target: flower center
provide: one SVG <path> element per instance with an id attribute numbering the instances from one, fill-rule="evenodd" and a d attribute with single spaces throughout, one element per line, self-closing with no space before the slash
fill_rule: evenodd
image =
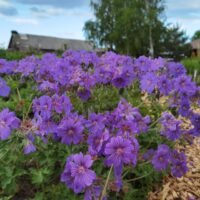
<path id="1" fill-rule="evenodd" d="M 118 147 L 116 151 L 117 155 L 122 155 L 123 153 L 123 148 L 120 147 L 119 149 Z"/>
<path id="2" fill-rule="evenodd" d="M 73 129 L 69 129 L 68 131 L 68 135 L 73 135 L 74 134 L 74 130 Z"/>
<path id="3" fill-rule="evenodd" d="M 78 168 L 78 173 L 83 174 L 85 171 L 85 167 L 81 166 Z"/>
<path id="4" fill-rule="evenodd" d="M 1 120 L 0 123 L 1 126 L 4 127 L 5 127 L 6 123 L 5 121 Z"/>
<path id="5" fill-rule="evenodd" d="M 100 140 L 101 141 L 98 137 L 95 141 L 96 146 L 97 145 L 100 144 Z"/>

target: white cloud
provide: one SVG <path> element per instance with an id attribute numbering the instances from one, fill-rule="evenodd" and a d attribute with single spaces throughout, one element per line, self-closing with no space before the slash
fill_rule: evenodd
<path id="1" fill-rule="evenodd" d="M 180 9 L 178 10 L 183 9 L 196 9 L 200 8 L 200 1 L 198 0 L 175 0 L 177 1 L 173 0 L 167 0 L 166 3 L 168 9 L 173 10 Z"/>
<path id="2" fill-rule="evenodd" d="M 167 20 L 173 23 L 173 24 L 178 23 L 180 25 L 181 29 L 186 31 L 187 34 L 191 37 L 192 37 L 195 31 L 198 30 L 199 30 L 200 24 L 200 18 L 192 19 L 192 20 L 190 19 L 178 17 L 174 18 L 172 17 Z"/>
<path id="3" fill-rule="evenodd" d="M 0 0 L 0 7 L 7 7 L 11 5 L 9 1 L 5 0 Z"/>
<path id="4" fill-rule="evenodd" d="M 17 24 L 25 24 L 38 25 L 39 23 L 39 21 L 35 19 L 29 18 L 18 18 L 20 17 L 16 18 L 17 17 L 13 18 L 10 18 L 9 21 L 11 21 Z"/>
<path id="5" fill-rule="evenodd" d="M 16 8 L 10 3 L 9 2 L 9 1 L 4 0 L 0 0 L 0 15 L 3 16 L 14 16 L 18 15 L 18 12 Z"/>
<path id="6" fill-rule="evenodd" d="M 45 18 L 47 17 L 60 15 L 65 14 L 66 10 L 65 10 L 61 8 L 55 8 L 51 7 L 43 8 L 33 7 L 31 8 L 30 9 L 32 14 L 37 17 L 41 18 Z"/>

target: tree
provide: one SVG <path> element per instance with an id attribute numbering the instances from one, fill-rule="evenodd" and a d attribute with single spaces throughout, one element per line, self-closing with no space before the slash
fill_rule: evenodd
<path id="1" fill-rule="evenodd" d="M 86 36 L 86 38 L 93 41 L 97 47 L 105 47 L 110 50 L 116 51 L 116 52 L 133 56 L 146 55 L 154 57 L 161 56 L 168 54 L 172 58 L 178 59 L 181 55 L 185 54 L 187 38 L 184 32 L 180 30 L 179 26 L 166 25 L 164 14 L 165 5 L 163 0 L 115 0 L 96 0 L 91 2 L 91 7 L 93 8 L 96 19 L 93 21 L 87 21 L 84 28 Z"/>
<path id="2" fill-rule="evenodd" d="M 165 30 L 162 35 L 162 39 L 160 42 L 160 46 L 159 44 L 157 52 L 158 51 L 160 52 L 159 56 L 165 57 L 169 57 L 174 59 L 175 60 L 179 60 L 184 57 L 187 56 L 189 56 L 190 52 L 190 45 L 188 42 L 188 37 L 184 31 L 180 29 L 179 25 L 174 25 L 168 24 L 167 26 L 166 24 Z"/>
<path id="3" fill-rule="evenodd" d="M 197 30 L 192 37 L 192 41 L 198 39 L 200 39 L 200 30 Z"/>
<path id="4" fill-rule="evenodd" d="M 98 0 L 100 1 L 91 2 L 91 7 L 93 8 L 96 19 L 95 21 L 91 21 L 86 22 L 84 29 L 86 34 L 87 39 L 92 40 L 96 46 L 101 46 L 118 52 L 136 56 L 142 54 L 147 55 L 151 48 L 153 50 L 153 42 L 157 39 L 154 32 L 158 32 L 157 30 L 161 23 L 160 18 L 160 14 L 164 11 L 163 0 L 151 0 L 147 1 L 131 0 Z"/>

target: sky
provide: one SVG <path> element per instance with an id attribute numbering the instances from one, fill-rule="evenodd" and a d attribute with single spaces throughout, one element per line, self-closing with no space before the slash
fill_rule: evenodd
<path id="1" fill-rule="evenodd" d="M 7 47 L 11 34 L 11 30 L 15 30 L 21 33 L 25 33 L 42 35 L 53 36 L 64 38 L 79 39 L 85 39 L 83 28 L 84 24 L 87 20 L 94 19 L 93 12 L 90 6 L 90 0 L 0 0 L 0 47 L 8 48 Z M 190 38 L 196 30 L 200 29 L 200 0 L 165 0 L 166 8 L 165 14 L 166 16 L 167 22 L 174 24 L 179 24 L 182 29 L 186 31 L 187 34 Z"/>

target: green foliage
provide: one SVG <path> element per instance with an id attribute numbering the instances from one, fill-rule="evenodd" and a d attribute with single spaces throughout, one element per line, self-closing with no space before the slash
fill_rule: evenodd
<path id="1" fill-rule="evenodd" d="M 65 187 L 67 186 L 60 184 L 60 178 L 66 158 L 70 153 L 69 147 L 65 145 L 61 145 L 55 142 L 50 139 L 47 145 L 43 143 L 45 142 L 39 140 L 37 141 L 38 151 L 30 155 L 23 155 L 23 140 L 19 133 L 17 133 L 8 139 L 8 140 L 0 142 L 0 147 L 2 151 L 0 153 L 0 159 L 1 163 L 0 172 L 0 199 L 32 199 L 36 200 L 43 199 L 41 200 L 58 199 L 67 199 L 70 197 L 70 199 L 80 199 Z"/>
<path id="2" fill-rule="evenodd" d="M 193 81 L 196 81 L 198 85 L 199 83 L 200 85 L 200 58 L 186 58 L 188 59 L 183 59 L 182 62 L 185 67 L 186 67 L 187 71 L 188 74 L 192 77 Z"/>
<path id="3" fill-rule="evenodd" d="M 103 0 L 99 1 L 92 1 L 91 6 L 93 8 L 96 19 L 87 21 L 84 27 L 86 38 L 93 41 L 97 47 L 105 47 L 116 52 L 133 56 L 148 55 L 157 57 L 160 56 L 166 56 L 177 60 L 189 53 L 189 45 L 186 45 L 188 39 L 184 31 L 180 30 L 179 26 L 172 26 L 167 24 L 163 16 L 165 7 L 164 0 L 141 1 L 135 0 Z"/>
<path id="4" fill-rule="evenodd" d="M 13 77 L 7 76 L 5 79 L 7 83 L 12 89 L 11 88 L 11 93 L 9 98 L 5 97 L 5 98 L 0 97 L 0 110 L 2 110 L 4 108 L 8 108 L 11 110 L 15 111 L 18 116 L 22 118 L 23 116 L 24 118 L 31 105 L 33 98 L 38 95 L 36 94 L 38 93 L 35 89 L 34 81 L 30 79 L 27 81 L 26 79 L 22 79 L 19 81 L 20 78 L 17 76 L 11 76 Z"/>
<path id="5" fill-rule="evenodd" d="M 106 47 L 109 49 L 114 50 L 120 53 L 124 53 L 134 56 L 144 54 L 145 56 L 148 52 L 149 46 L 149 31 L 151 31 L 155 39 L 157 32 L 162 28 L 162 24 L 160 20 L 160 16 L 162 13 L 164 8 L 162 0 L 147 1 L 127 0 L 123 1 L 119 0 L 101 0 L 103 1 L 93 2 L 92 0 L 91 7 L 93 8 L 96 19 L 95 21 L 90 21 L 86 22 L 84 29 L 88 39 L 93 40 L 96 45 Z"/>
<path id="6" fill-rule="evenodd" d="M 19 60 L 23 58 L 28 55 L 27 53 L 18 51 L 9 51 L 4 49 L 0 49 L 0 58 L 2 58 L 8 60 Z"/>
<path id="7" fill-rule="evenodd" d="M 197 30 L 192 37 L 192 41 L 195 40 L 200 39 L 200 30 Z"/>

